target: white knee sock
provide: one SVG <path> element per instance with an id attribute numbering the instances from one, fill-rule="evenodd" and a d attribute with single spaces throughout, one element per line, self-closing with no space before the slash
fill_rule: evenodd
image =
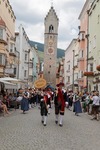
<path id="1" fill-rule="evenodd" d="M 60 115 L 60 120 L 59 124 L 61 124 L 62 126 L 63 122 L 63 115 Z"/>
<path id="2" fill-rule="evenodd" d="M 46 126 L 47 120 L 47 116 L 44 116 L 44 123 Z"/>

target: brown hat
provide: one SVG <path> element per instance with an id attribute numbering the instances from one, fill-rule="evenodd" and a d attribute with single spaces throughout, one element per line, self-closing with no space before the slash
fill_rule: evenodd
<path id="1" fill-rule="evenodd" d="M 56 85 L 57 87 L 62 86 L 64 86 L 64 83 L 60 82 L 60 83 Z"/>

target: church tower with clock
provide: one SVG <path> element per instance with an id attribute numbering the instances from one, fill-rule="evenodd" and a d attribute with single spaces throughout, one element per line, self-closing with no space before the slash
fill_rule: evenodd
<path id="1" fill-rule="evenodd" d="M 44 24 L 45 24 L 44 42 L 44 67 L 43 71 L 44 79 L 46 79 L 47 83 L 55 87 L 56 85 L 56 70 L 57 54 L 57 48 L 58 32 L 58 28 L 59 20 L 53 7 L 54 6 L 52 6 L 49 11 L 45 18 Z"/>

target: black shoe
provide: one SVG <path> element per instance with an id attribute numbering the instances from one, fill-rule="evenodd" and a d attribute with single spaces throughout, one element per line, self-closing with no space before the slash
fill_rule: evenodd
<path id="1" fill-rule="evenodd" d="M 58 125 L 61 127 L 64 125 L 60 124 Z"/>
<path id="2" fill-rule="evenodd" d="M 55 121 L 56 124 L 58 124 L 58 121 Z"/>
<path id="3" fill-rule="evenodd" d="M 80 116 L 76 113 L 75 114 L 76 116 Z"/>
<path id="4" fill-rule="evenodd" d="M 43 125 L 46 126 L 46 124 Z"/>

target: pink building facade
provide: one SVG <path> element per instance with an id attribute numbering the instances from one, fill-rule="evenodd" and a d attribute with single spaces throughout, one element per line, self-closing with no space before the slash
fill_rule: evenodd
<path id="1" fill-rule="evenodd" d="M 78 39 L 79 43 L 79 51 L 78 66 L 80 76 L 78 80 L 79 90 L 82 91 L 87 90 L 87 78 L 88 77 L 84 76 L 84 72 L 88 71 L 87 70 L 87 59 L 88 43 L 88 14 L 87 14 L 90 4 L 91 0 L 87 0 L 84 5 L 82 10 L 79 16 L 80 23 L 79 30 L 79 35 Z"/>

